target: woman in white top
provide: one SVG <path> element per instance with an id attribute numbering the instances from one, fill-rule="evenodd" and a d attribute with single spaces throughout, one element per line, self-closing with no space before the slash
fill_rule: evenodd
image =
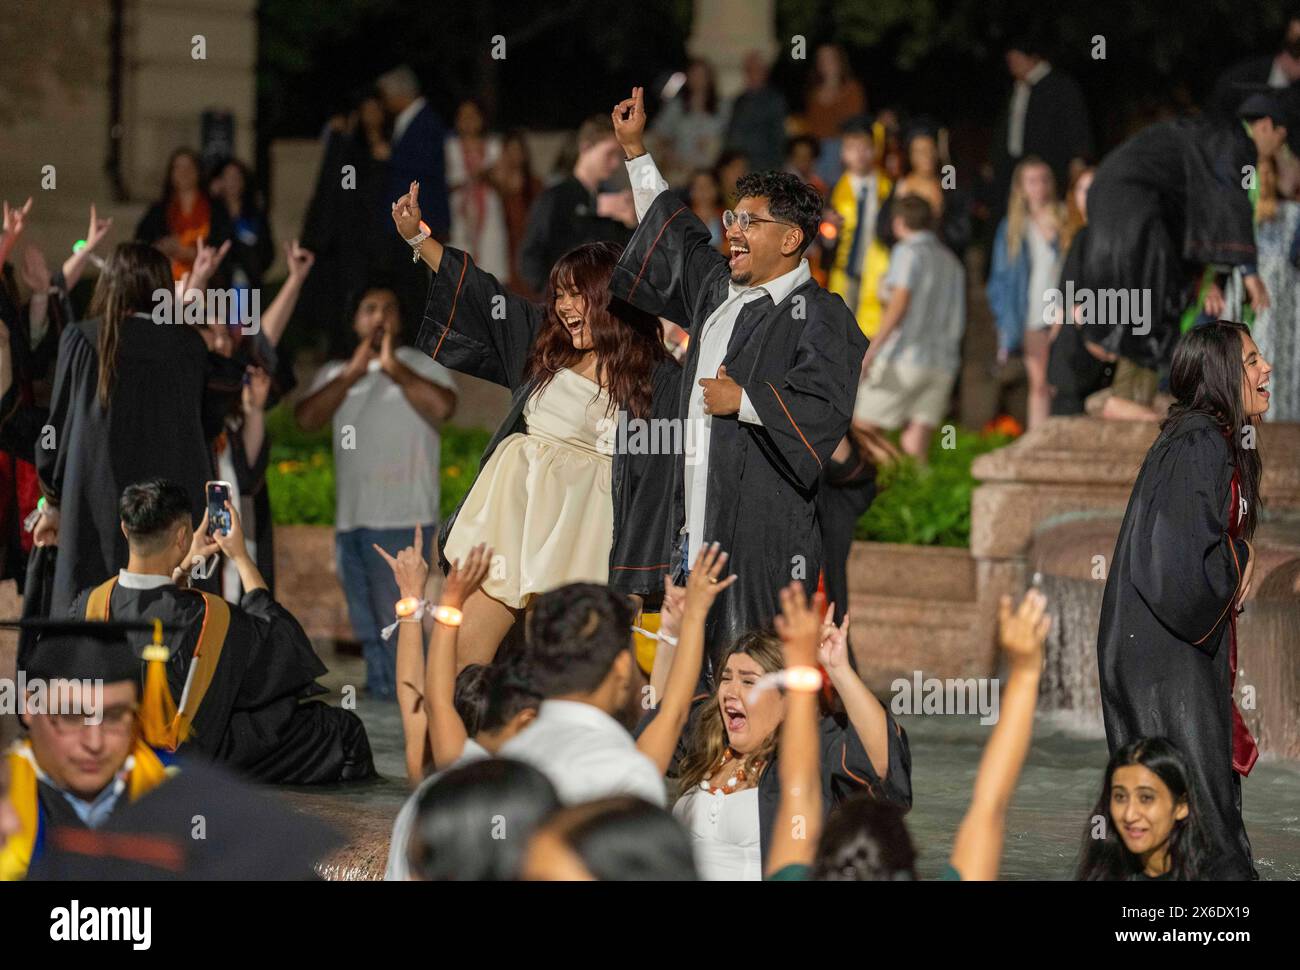
<path id="1" fill-rule="evenodd" d="M 449 244 L 470 253 L 483 270 L 501 278 L 508 278 L 510 271 L 507 229 L 502 201 L 492 181 L 493 169 L 500 157 L 502 147 L 500 137 L 487 133 L 483 112 L 476 102 L 467 99 L 458 107 L 455 119 L 455 133 L 445 141 L 445 158 L 451 220 Z"/>
<path id="2" fill-rule="evenodd" d="M 643 597 L 656 593 L 668 564 L 668 500 L 673 454 L 645 454 L 628 435 L 628 422 L 674 415 L 680 370 L 664 348 L 656 318 L 610 296 L 608 282 L 622 250 L 610 243 L 583 244 L 563 256 L 551 271 L 546 302 L 536 304 L 507 291 L 496 277 L 476 267 L 466 253 L 423 236 L 416 184 L 393 206 L 393 217 L 400 235 L 416 244 L 420 256 L 435 272 L 416 346 L 444 365 L 512 389 L 512 409 L 484 452 L 478 476 L 458 511 L 444 520 L 439 537 L 440 565 L 464 558 L 475 545 L 485 543 L 497 552 L 482 587 L 467 600 L 458 663 L 490 662 L 500 642 L 537 593 L 573 582 L 607 583 L 620 592 Z M 626 436 L 628 448 L 616 447 Z"/>
<path id="3" fill-rule="evenodd" d="M 781 641 L 770 631 L 760 630 L 743 635 L 725 656 L 715 696 L 699 706 L 678 773 L 681 794 L 673 809 L 674 816 L 690 831 L 701 876 L 707 880 L 761 880 L 780 797 L 778 776 L 779 736 L 786 702 L 779 688 L 758 685 L 764 677 L 784 670 Z M 864 789 L 884 801 L 911 807 L 910 754 L 906 735 L 866 687 L 849 664 L 847 645 L 848 617 L 838 629 L 827 610 L 818 657 L 843 705 L 846 716 L 826 714 L 819 721 L 823 802 L 826 812 L 852 793 Z M 817 594 L 818 608 L 824 607 L 824 598 Z"/>
<path id="4" fill-rule="evenodd" d="M 1029 383 L 1028 426 L 1033 428 L 1050 416 L 1051 391 L 1047 378 L 1047 365 L 1058 300 L 1055 293 L 1060 270 L 1059 239 L 1065 212 L 1057 197 L 1056 183 L 1049 165 L 1034 156 L 1023 159 L 1014 170 L 1007 214 L 997 228 L 990 274 L 986 290 L 999 335 L 999 362 L 1003 362 L 1015 351 L 1022 350 Z"/>

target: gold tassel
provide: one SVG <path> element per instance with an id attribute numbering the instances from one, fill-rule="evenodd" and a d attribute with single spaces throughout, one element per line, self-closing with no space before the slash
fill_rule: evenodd
<path id="1" fill-rule="evenodd" d="M 154 618 L 153 643 L 143 651 L 142 658 L 148 665 L 140 711 L 140 722 L 144 741 L 152 747 L 174 752 L 180 740 L 177 736 L 178 713 L 167 683 L 166 664 L 170 654 L 162 639 L 162 620 Z"/>

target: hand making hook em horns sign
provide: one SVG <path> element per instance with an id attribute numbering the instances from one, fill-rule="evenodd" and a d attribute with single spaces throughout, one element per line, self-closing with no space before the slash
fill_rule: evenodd
<path id="1" fill-rule="evenodd" d="M 742 396 L 742 388 L 732 379 L 727 374 L 725 366 L 720 366 L 715 378 L 703 378 L 698 381 L 703 390 L 703 407 L 706 414 L 717 416 L 736 414 L 740 411 Z"/>

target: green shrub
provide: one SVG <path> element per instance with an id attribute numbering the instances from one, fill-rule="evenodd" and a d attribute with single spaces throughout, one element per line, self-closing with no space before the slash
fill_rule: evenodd
<path id="1" fill-rule="evenodd" d="M 315 432 L 304 432 L 295 424 L 290 408 L 279 406 L 267 414 L 267 433 L 272 437 L 271 457 L 267 474 L 274 523 L 281 525 L 299 524 L 330 525 L 334 523 L 335 479 L 330 426 Z M 451 514 L 467 492 L 478 470 L 480 456 L 490 437 L 488 431 L 450 426 L 441 430 L 441 514 L 443 518 Z"/>
<path id="2" fill-rule="evenodd" d="M 976 457 L 1009 443 L 1012 438 L 1002 433 L 980 434 L 958 430 L 953 449 L 943 449 L 941 434 L 932 440 L 928 467 L 921 467 L 906 457 L 898 466 L 881 470 L 878 482 L 879 493 L 871 507 L 856 524 L 855 538 L 873 541 L 937 546 L 964 547 L 969 544 L 971 495 L 976 484 L 971 474 L 971 466 Z"/>
<path id="3" fill-rule="evenodd" d="M 953 449 L 943 449 L 941 434 L 932 443 L 929 466 L 923 469 L 907 458 L 895 468 L 883 469 L 878 480 L 879 495 L 855 527 L 855 538 L 873 541 L 956 547 L 968 546 L 970 529 L 970 499 L 975 483 L 970 470 L 975 457 L 1010 443 L 1011 437 L 1002 433 L 975 433 L 958 430 Z M 271 460 L 267 475 L 275 524 L 334 524 L 334 470 L 330 428 L 308 433 L 297 428 L 289 409 L 281 405 L 268 414 L 267 427 L 272 440 Z M 491 435 L 486 430 L 445 427 L 441 433 L 441 518 L 447 518 L 460 503 L 477 474 L 480 457 Z"/>

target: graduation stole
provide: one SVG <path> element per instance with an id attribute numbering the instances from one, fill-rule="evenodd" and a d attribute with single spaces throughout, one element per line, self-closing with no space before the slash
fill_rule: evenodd
<path id="1" fill-rule="evenodd" d="M 230 623 L 230 608 L 223 598 L 200 591 L 193 591 L 203 598 L 205 607 L 203 622 L 179 703 L 173 702 L 167 683 L 165 666 L 170 654 L 161 644 L 161 623 L 156 624 L 154 644 L 146 649 L 143 656 L 148 665 L 141 706 L 140 721 L 145 741 L 151 746 L 174 752 L 189 736 L 194 718 L 215 675 Z M 84 616 L 88 620 L 110 620 L 111 594 L 117 583 L 116 575 L 90 592 Z"/>
<path id="2" fill-rule="evenodd" d="M 43 821 L 40 808 L 38 786 L 40 775 L 28 738 L 14 743 L 5 755 L 9 768 L 9 798 L 19 818 L 19 832 L 0 845 L 0 881 L 23 880 L 42 840 Z M 126 773 L 126 788 L 124 793 L 132 803 L 166 780 L 176 769 L 164 766 L 158 755 L 137 735 L 124 765 Z"/>

